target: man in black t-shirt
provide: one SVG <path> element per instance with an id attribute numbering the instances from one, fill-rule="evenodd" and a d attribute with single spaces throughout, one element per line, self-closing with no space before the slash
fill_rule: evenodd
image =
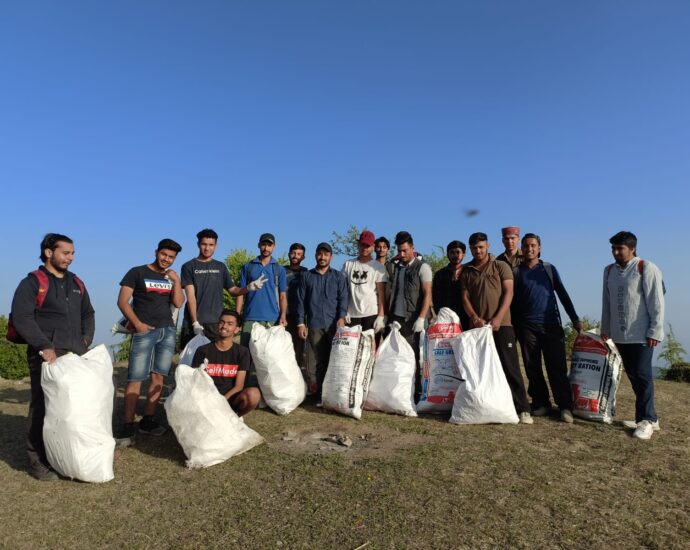
<path id="1" fill-rule="evenodd" d="M 171 305 L 177 308 L 183 304 L 184 298 L 179 276 L 170 268 L 181 250 L 181 245 L 170 239 L 164 239 L 158 243 L 154 262 L 130 269 L 120 283 L 121 287 L 118 299 L 118 306 L 133 330 L 128 369 L 128 382 L 125 390 L 124 405 L 124 428 L 118 442 L 124 446 L 132 444 L 134 435 L 134 419 L 142 382 L 150 377 L 150 381 L 143 418 L 139 425 L 139 432 L 160 436 L 167 430 L 152 419 L 161 395 L 165 375 L 169 374 L 176 343 L 176 329 L 172 314 Z"/>
<path id="2" fill-rule="evenodd" d="M 233 338 L 241 331 L 241 323 L 239 314 L 231 310 L 223 310 L 218 323 L 218 337 L 216 341 L 205 345 L 198 348 L 192 361 L 192 367 L 197 368 L 206 364 L 206 372 L 211 376 L 217 389 L 227 400 L 231 408 L 240 416 L 247 414 L 256 408 L 261 397 L 259 389 L 249 381 L 253 370 L 249 350 L 245 347 L 234 343 Z"/>
<path id="3" fill-rule="evenodd" d="M 239 288 L 231 276 L 225 264 L 212 258 L 216 249 L 218 236 L 213 229 L 204 229 L 197 234 L 197 242 L 200 254 L 195 258 L 183 264 L 181 271 L 181 280 L 187 299 L 182 327 L 181 346 L 184 347 L 194 335 L 202 333 L 213 341 L 217 336 L 218 319 L 223 309 L 224 296 L 223 289 L 227 290 L 234 297 L 243 296 L 250 292 L 261 289 L 266 279 L 265 277 L 249 282 L 245 288 Z"/>
<path id="4" fill-rule="evenodd" d="M 296 310 L 297 306 L 297 295 L 301 279 L 304 272 L 308 271 L 306 267 L 300 266 L 305 256 L 305 247 L 300 243 L 292 243 L 289 249 L 289 265 L 286 269 L 286 279 L 288 287 L 287 294 L 287 313 L 286 317 L 287 321 L 286 329 L 291 335 L 296 358 L 298 364 L 302 369 L 304 361 L 304 340 L 299 337 L 298 331 L 297 314 Z"/>

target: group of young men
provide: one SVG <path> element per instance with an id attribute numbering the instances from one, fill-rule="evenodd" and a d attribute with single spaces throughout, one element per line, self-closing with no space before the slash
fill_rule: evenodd
<path id="1" fill-rule="evenodd" d="M 326 241 L 316 245 L 314 269 L 304 268 L 305 246 L 296 242 L 289 247 L 289 265 L 283 267 L 272 257 L 277 243 L 273 234 L 264 232 L 258 241 L 259 255 L 242 267 L 238 286 L 223 262 L 213 259 L 219 236 L 209 228 L 197 233 L 198 256 L 182 265 L 181 277 L 171 268 L 182 247 L 170 238 L 159 241 L 152 262 L 131 268 L 121 280 L 118 305 L 133 331 L 124 401 L 124 425 L 117 441 L 131 445 L 136 432 L 134 420 L 143 380 L 150 380 L 139 433 L 161 435 L 167 429 L 153 420 L 165 379 L 171 368 L 176 346 L 176 310 L 186 302 L 182 326 L 182 346 L 197 334 L 205 334 L 212 342 L 197 349 L 191 366 L 205 365 L 217 388 L 240 416 L 256 408 L 261 395 L 248 348 L 252 324 L 285 326 L 292 336 L 297 360 L 304 373 L 310 392 L 318 402 L 336 327 L 361 325 L 363 329 L 374 329 L 379 340 L 396 320 L 419 361 L 420 335 L 441 307 L 448 307 L 459 316 L 463 331 L 491 324 L 497 350 L 521 424 L 532 424 L 534 416 L 551 414 L 549 384 L 562 421 L 573 422 L 564 333 L 558 307 L 558 298 L 578 333 L 583 327 L 555 266 L 541 260 L 541 237 L 530 232 L 520 239 L 519 227 L 502 228 L 503 252 L 497 257 L 491 254 L 488 235 L 475 232 L 468 238 L 472 259 L 463 264 L 467 246 L 456 239 L 447 245 L 448 265 L 433 274 L 430 266 L 415 250 L 412 235 L 402 230 L 394 238 L 397 254 L 391 258 L 389 241 L 366 230 L 358 238 L 358 257 L 345 262 L 341 270 L 332 269 L 333 249 Z M 28 441 L 29 473 L 41 480 L 58 479 L 47 460 L 41 434 L 45 409 L 40 381 L 41 365 L 69 352 L 84 353 L 94 338 L 94 312 L 84 283 L 68 270 L 74 255 L 73 241 L 65 235 L 47 234 L 41 243 L 41 266 L 20 282 L 12 303 L 11 324 L 28 345 L 27 355 L 31 377 Z M 636 256 L 637 238 L 630 232 L 619 232 L 610 239 L 615 262 L 604 269 L 601 333 L 616 342 L 636 396 L 636 419 L 625 423 L 637 438 L 648 439 L 659 427 L 653 397 L 652 352 L 663 337 L 664 294 L 661 273 L 655 265 Z M 236 310 L 224 309 L 224 290 L 236 298 Z M 527 389 L 520 371 L 517 353 L 518 340 L 528 380 Z M 417 399 L 421 390 L 419 372 L 415 391 Z M 549 383 L 542 372 L 542 357 Z"/>

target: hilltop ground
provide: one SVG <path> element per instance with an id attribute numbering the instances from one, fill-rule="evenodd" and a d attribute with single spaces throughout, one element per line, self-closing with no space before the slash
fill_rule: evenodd
<path id="1" fill-rule="evenodd" d="M 687 548 L 690 544 L 690 384 L 657 381 L 657 405 L 663 430 L 650 441 L 633 440 L 617 421 L 611 426 L 577 420 L 570 426 L 551 418 L 538 418 L 533 426 L 456 426 L 439 417 L 405 418 L 366 412 L 361 421 L 334 415 L 308 405 L 283 418 L 263 409 L 249 414 L 246 423 L 263 435 L 266 443 L 240 456 L 205 470 L 190 471 L 184 467 L 184 455 L 171 432 L 160 438 L 140 436 L 135 447 L 122 450 L 115 462 L 115 480 L 102 485 L 64 481 L 44 483 L 33 480 L 25 471 L 24 431 L 29 391 L 28 382 L 0 381 L 0 486 L 5 497 L 0 514 L 0 543 L 7 548 L 87 547 L 376 548 L 424 547 L 599 548 Z M 634 406 L 628 380 L 622 377 L 617 420 L 631 418 Z M 348 448 L 321 440 L 330 434 L 346 434 L 355 442 Z M 118 382 L 116 421 L 120 417 L 124 368 L 115 369 Z"/>

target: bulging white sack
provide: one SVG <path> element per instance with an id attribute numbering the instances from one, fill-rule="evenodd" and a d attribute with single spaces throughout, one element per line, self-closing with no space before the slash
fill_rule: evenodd
<path id="1" fill-rule="evenodd" d="M 267 329 L 256 322 L 252 327 L 249 347 L 263 399 L 270 408 L 280 415 L 287 415 L 295 409 L 304 401 L 306 394 L 306 384 L 300 368 L 296 361 L 292 337 L 283 326 L 274 326 Z"/>
<path id="2" fill-rule="evenodd" d="M 399 323 L 394 323 L 394 327 L 390 333 L 383 341 L 377 352 L 370 385 L 364 406 L 365 409 L 409 416 L 417 416 L 414 401 L 416 362 L 414 351 L 408 343 L 400 333 L 400 327 Z"/>
<path id="3" fill-rule="evenodd" d="M 582 418 L 610 423 L 615 415 L 616 395 L 620 380 L 622 369 L 622 360 L 618 351 L 612 340 L 604 341 L 599 334 L 592 332 L 583 332 L 576 337 L 573 347 L 573 354 L 569 378 L 573 395 L 573 414 Z"/>
<path id="4" fill-rule="evenodd" d="M 204 334 L 198 334 L 191 338 L 179 356 L 178 364 L 183 365 L 192 365 L 193 358 L 198 348 L 211 342 Z"/>
<path id="5" fill-rule="evenodd" d="M 219 463 L 247 451 L 263 442 L 263 438 L 257 433 L 242 422 L 224 397 L 219 393 L 212 380 L 203 367 L 194 369 L 186 365 L 178 365 L 175 373 L 176 387 L 164 404 L 168 422 L 188 459 L 186 465 L 190 468 L 205 468 Z"/>
<path id="6" fill-rule="evenodd" d="M 519 419 L 515 410 L 510 389 L 495 347 L 491 325 L 463 332 L 453 343 L 453 347 L 461 380 L 454 400 L 450 422 L 458 424 L 518 423 Z"/>
<path id="7" fill-rule="evenodd" d="M 446 413 L 451 410 L 457 389 L 460 381 L 452 344 L 462 331 L 459 318 L 456 313 L 449 308 L 441 308 L 434 323 L 421 335 L 420 342 L 421 375 L 422 391 L 417 407 L 417 413 Z"/>
<path id="8" fill-rule="evenodd" d="M 42 363 L 41 383 L 45 396 L 46 410 L 43 431 L 43 435 L 48 461 L 53 468 L 63 476 L 87 482 L 103 483 L 114 478 L 113 466 L 115 443 L 112 432 L 112 416 L 114 391 L 112 362 L 105 345 L 99 345 L 82 356 L 71 354 L 60 357 L 53 363 Z"/>
<path id="9" fill-rule="evenodd" d="M 362 331 L 361 326 L 338 328 L 333 339 L 328 368 L 325 377 L 322 390 L 322 403 L 324 408 L 358 419 L 361 418 L 363 404 L 367 394 L 372 374 L 374 359 L 374 330 Z"/>

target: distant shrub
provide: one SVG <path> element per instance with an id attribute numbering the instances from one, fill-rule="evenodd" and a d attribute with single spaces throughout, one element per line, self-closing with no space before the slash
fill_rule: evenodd
<path id="1" fill-rule="evenodd" d="M 8 320 L 4 315 L 0 315 L 0 377 L 7 379 L 20 379 L 29 376 L 28 366 L 26 358 L 26 345 L 14 344 L 6 340 L 5 335 L 7 331 L 7 326 Z"/>
<path id="2" fill-rule="evenodd" d="M 661 374 L 661 378 L 665 380 L 690 383 L 690 363 L 684 362 L 678 362 L 665 369 L 662 369 Z"/>

